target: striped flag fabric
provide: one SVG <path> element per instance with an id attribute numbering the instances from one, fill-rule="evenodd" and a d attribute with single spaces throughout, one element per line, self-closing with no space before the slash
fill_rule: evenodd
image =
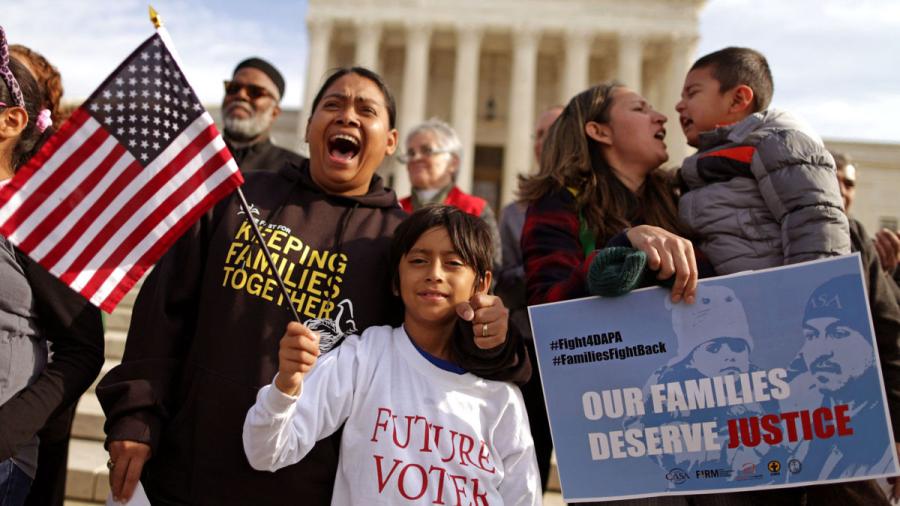
<path id="1" fill-rule="evenodd" d="M 26 165 L 0 191 L 0 233 L 33 259 L 104 311 L 110 312 L 133 285 L 200 216 L 244 181 L 213 121 L 186 80 L 164 36 L 158 32 L 141 44 L 103 83 Z"/>

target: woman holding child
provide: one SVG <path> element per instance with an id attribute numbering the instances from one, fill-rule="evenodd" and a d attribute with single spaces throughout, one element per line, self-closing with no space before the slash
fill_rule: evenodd
<path id="1" fill-rule="evenodd" d="M 540 174 L 521 181 L 520 194 L 530 205 L 522 237 L 529 304 L 572 299 L 590 294 L 617 295 L 650 281 L 641 271 L 640 255 L 613 246 L 629 246 L 640 250 L 656 280 L 673 280 L 671 301 L 694 303 L 698 276 L 711 275 L 724 261 L 710 265 L 686 237 L 699 232 L 705 246 L 712 241 L 737 242 L 747 250 L 779 249 L 765 255 L 767 265 L 752 264 L 756 269 L 844 253 L 840 218 L 835 216 L 833 174 L 827 182 L 828 164 L 820 142 L 799 132 L 787 137 L 799 146 L 774 151 L 781 157 L 762 158 L 764 163 L 774 163 L 770 173 L 744 172 L 713 173 L 700 171 L 705 184 L 745 188 L 738 198 L 760 196 L 760 186 L 770 193 L 753 200 L 756 220 L 739 230 L 727 229 L 735 220 L 692 221 L 690 230 L 680 222 L 675 186 L 660 167 L 668 158 L 664 142 L 666 117 L 652 109 L 638 94 L 613 82 L 592 87 L 573 98 L 552 128 L 544 145 Z M 758 61 L 762 56 L 752 50 L 729 48 L 718 53 L 726 56 L 700 59 L 689 74 L 679 109 L 682 127 L 692 145 L 702 147 L 701 133 L 715 129 L 731 156 L 757 148 L 738 144 L 722 125 L 739 125 L 747 143 L 758 142 L 768 130 L 749 135 L 765 116 L 768 98 L 754 101 L 754 91 L 746 76 L 769 71 L 763 61 L 747 71 L 744 60 Z M 686 498 L 668 497 L 638 500 L 634 504 L 800 504 L 802 488 L 737 494 L 719 494 Z M 786 236 L 796 242 L 782 246 L 778 236 L 761 238 L 757 221 L 766 219 L 767 234 L 769 216 L 776 213 L 789 229 Z M 772 184 L 801 180 L 809 190 L 788 201 L 770 197 Z M 723 81 L 716 71 L 720 67 L 728 69 L 721 74 L 736 75 L 736 84 Z M 783 137 L 784 130 L 773 129 L 767 148 Z M 611 266 L 626 266 L 609 276 L 595 276 Z M 795 194 L 776 188 L 778 198 Z M 771 96 L 771 78 L 769 74 L 766 96 Z M 733 201 L 722 200 L 721 207 L 726 210 Z M 703 84 L 695 83 L 699 74 L 705 75 Z M 743 269 L 728 264 L 726 272 Z M 705 109 L 700 101 L 703 97 L 710 98 Z M 702 226 L 713 224 L 726 229 Z M 730 167 L 725 160 L 719 166 Z M 697 202 L 696 194 L 688 201 Z"/>
<path id="2" fill-rule="evenodd" d="M 337 470 L 340 431 L 317 442 L 302 461 L 272 474 L 251 469 L 241 444 L 242 423 L 261 386 L 270 384 L 278 369 L 278 344 L 291 318 L 286 304 L 293 304 L 307 328 L 318 330 L 322 354 L 339 344 L 342 339 L 374 325 L 396 325 L 403 319 L 401 306 L 391 289 L 391 272 L 388 267 L 390 238 L 404 216 L 393 193 L 374 172 L 397 147 L 395 100 L 379 75 L 364 68 L 340 69 L 329 76 L 314 99 L 307 131 L 310 160 L 280 170 L 249 175 L 243 189 L 291 295 L 288 301 L 280 294 L 268 263 L 263 259 L 235 198 L 225 200 L 193 227 L 160 261 L 146 281 L 137 300 L 122 364 L 105 377 L 96 390 L 106 413 L 112 492 L 118 498 L 129 498 L 139 477 L 153 504 L 276 505 L 302 499 L 305 504 L 330 504 Z M 506 311 L 494 296 L 475 294 L 461 310 L 472 323 L 462 326 L 478 337 L 463 342 L 457 365 L 488 379 L 521 379 L 529 374 L 518 343 L 506 342 Z"/>
<path id="3" fill-rule="evenodd" d="M 659 271 L 658 278 L 662 280 L 675 276 L 671 300 L 693 302 L 698 274 L 694 249 L 678 220 L 676 196 L 667 173 L 660 167 L 668 158 L 664 141 L 666 117 L 652 108 L 639 94 L 617 83 L 603 83 L 573 97 L 549 131 L 542 153 L 539 174 L 521 181 L 520 196 L 530 204 L 523 232 L 522 243 L 529 303 L 534 304 L 572 299 L 588 295 L 586 276 L 599 249 L 607 245 L 632 245 L 647 254 L 651 269 Z"/>

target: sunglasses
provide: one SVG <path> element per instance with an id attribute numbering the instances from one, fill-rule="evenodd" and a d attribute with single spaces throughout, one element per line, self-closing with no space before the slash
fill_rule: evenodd
<path id="1" fill-rule="evenodd" d="M 224 80 L 224 90 L 227 95 L 235 95 L 239 94 L 241 90 L 245 90 L 248 97 L 253 100 L 263 97 L 268 97 L 277 100 L 276 96 L 268 90 L 258 85 L 236 82 L 238 81 Z"/>

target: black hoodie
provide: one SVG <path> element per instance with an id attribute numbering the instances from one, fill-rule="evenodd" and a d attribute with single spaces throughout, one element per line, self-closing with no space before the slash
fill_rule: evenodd
<path id="1" fill-rule="evenodd" d="M 152 454 L 141 479 L 154 504 L 264 505 L 300 501 L 304 504 L 329 505 L 338 456 L 340 434 L 321 440 L 302 462 L 273 473 L 255 471 L 249 466 L 242 448 L 242 423 L 260 387 L 270 383 L 277 372 L 278 342 L 292 316 L 242 214 L 235 195 L 204 216 L 160 261 L 145 282 L 136 303 L 122 364 L 113 369 L 96 388 L 107 417 L 107 441 L 132 440 L 151 444 Z M 298 167 L 289 165 L 276 173 L 249 174 L 243 190 L 282 274 L 302 320 L 320 333 L 324 349 L 337 344 L 340 334 L 357 333 L 372 325 L 398 325 L 402 320 L 402 304 L 390 291 L 389 245 L 394 229 L 405 217 L 394 195 L 376 175 L 366 196 L 344 197 L 325 194 L 310 178 L 307 161 Z M 491 353 L 498 367 L 492 376 L 514 378 L 524 367 L 516 352 Z M 507 351 L 519 345 L 508 341 Z"/>

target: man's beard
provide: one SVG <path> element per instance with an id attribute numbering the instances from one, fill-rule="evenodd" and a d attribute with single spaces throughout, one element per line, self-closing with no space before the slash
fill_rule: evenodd
<path id="1" fill-rule="evenodd" d="M 239 101 L 230 103 L 223 111 L 223 120 L 226 137 L 241 142 L 247 142 L 253 140 L 258 137 L 269 129 L 271 123 L 270 119 L 271 107 L 265 110 L 254 110 L 248 103 Z M 242 107 L 251 112 L 251 116 L 244 118 L 238 118 L 234 117 L 229 114 L 233 109 Z"/>

